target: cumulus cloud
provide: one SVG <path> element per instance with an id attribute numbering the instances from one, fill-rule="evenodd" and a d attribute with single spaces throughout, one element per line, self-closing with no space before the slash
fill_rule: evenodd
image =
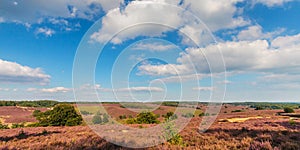
<path id="1" fill-rule="evenodd" d="M 263 28 L 259 25 L 253 25 L 255 26 L 250 26 L 246 29 L 239 32 L 237 36 L 237 39 L 240 40 L 249 40 L 247 41 L 262 39 L 271 39 L 276 36 L 280 35 L 285 29 L 282 28 L 277 30 L 273 32 L 271 32 L 263 33 Z"/>
<path id="2" fill-rule="evenodd" d="M 164 35 L 165 32 L 178 30 L 180 35 L 186 34 L 187 38 L 183 36 L 183 43 L 188 44 L 195 42 L 202 45 L 204 40 L 204 44 L 208 43 L 207 41 L 211 42 L 212 39 L 209 31 L 203 23 L 205 23 L 212 32 L 222 29 L 234 28 L 244 26 L 250 23 L 242 17 L 236 17 L 238 10 L 235 5 L 242 0 L 236 0 L 216 1 L 217 0 L 201 1 L 185 0 L 180 6 L 178 1 L 173 2 L 164 0 L 153 1 L 134 1 L 129 3 L 123 10 L 117 9 L 113 11 L 109 11 L 102 21 L 102 27 L 90 37 L 92 41 L 96 41 L 102 43 L 106 42 L 109 40 L 115 44 L 119 44 L 126 40 L 135 38 L 139 36 L 159 37 Z M 108 38 L 120 31 L 123 31 L 112 39 Z M 203 22 L 198 22 L 194 15 L 194 14 L 200 18 Z M 155 25 L 153 24 L 167 25 L 171 26 L 171 28 Z M 131 25 L 137 25 L 130 29 L 124 30 Z M 141 23 L 154 23 L 150 25 L 141 25 Z M 187 9 L 191 13 L 186 13 Z M 173 5 L 166 5 L 171 4 Z"/>
<path id="3" fill-rule="evenodd" d="M 187 48 L 186 53 L 182 53 L 177 59 L 177 64 L 173 64 L 155 65 L 148 64 L 142 65 L 138 67 L 141 73 L 151 75 L 161 75 L 178 74 L 188 74 L 194 72 L 195 70 L 199 73 L 208 73 L 211 71 L 209 65 L 214 67 L 214 73 L 222 72 L 224 67 L 223 61 L 222 61 L 216 57 L 221 50 L 226 67 L 226 70 L 230 72 L 234 71 L 238 72 L 243 71 L 248 71 L 267 72 L 278 73 L 282 72 L 293 73 L 299 73 L 300 65 L 300 38 L 300 34 L 292 36 L 284 36 L 278 37 L 271 41 L 270 44 L 267 40 L 244 41 L 224 42 L 212 45 L 202 48 Z M 207 58 L 210 58 L 208 63 Z"/>
<path id="4" fill-rule="evenodd" d="M 115 44 L 121 44 L 124 40 L 133 39 L 139 36 L 147 36 L 154 37 L 154 36 L 158 37 L 163 35 L 163 33 L 174 29 L 172 29 L 159 25 L 154 25 L 155 23 L 159 24 L 171 25 L 177 27 L 181 25 L 182 20 L 177 9 L 168 5 L 161 5 L 150 2 L 140 1 L 141 2 L 135 1 L 129 3 L 123 11 L 116 9 L 112 11 L 109 11 L 107 15 L 102 19 L 102 26 L 100 30 L 91 35 L 91 40 L 103 43 L 107 42 L 107 40 L 110 40 L 111 36 L 116 34 L 117 32 L 122 31 L 118 36 L 114 37 L 111 42 Z M 124 30 L 128 27 L 133 25 L 137 25 L 130 29 Z M 154 24 L 141 25 L 141 23 L 154 23 Z"/>
<path id="5" fill-rule="evenodd" d="M 31 68 L 27 66 L 23 66 L 15 62 L 13 62 L 2 60 L 0 58 L 0 82 L 5 83 L 25 83 L 34 84 L 45 85 L 49 83 L 51 77 L 43 72 L 41 68 Z"/>

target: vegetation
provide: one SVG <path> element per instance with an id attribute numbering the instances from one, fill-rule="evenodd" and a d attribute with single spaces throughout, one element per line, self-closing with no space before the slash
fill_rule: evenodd
<path id="1" fill-rule="evenodd" d="M 232 113 L 237 112 L 244 112 L 244 110 L 235 110 L 231 111 Z"/>
<path id="2" fill-rule="evenodd" d="M 285 113 L 294 113 L 295 112 L 292 108 L 288 107 L 285 107 L 284 110 Z"/>
<path id="3" fill-rule="evenodd" d="M 179 133 L 178 135 L 178 130 L 176 129 L 174 124 L 173 123 L 168 121 L 168 123 L 167 121 L 164 127 L 165 131 L 164 129 L 165 133 L 165 138 L 167 141 L 169 143 L 173 145 L 183 145 L 183 139 Z"/>
<path id="4" fill-rule="evenodd" d="M 169 101 L 171 102 L 163 102 L 162 105 L 164 106 L 168 106 L 177 107 L 179 104 L 179 102 L 175 102 Z"/>
<path id="5" fill-rule="evenodd" d="M 3 124 L 0 122 L 0 130 L 3 129 L 9 129 L 9 127 L 8 126 Z"/>
<path id="6" fill-rule="evenodd" d="M 38 126 L 74 126 L 79 125 L 82 123 L 82 119 L 81 115 L 78 114 L 75 109 L 74 106 L 66 104 L 59 104 L 54 107 L 53 110 L 50 110 L 45 112 L 41 112 L 35 111 L 33 115 L 35 116 L 38 121 L 39 121 Z"/>
<path id="7" fill-rule="evenodd" d="M 102 124 L 102 119 L 100 115 L 95 115 L 92 119 L 93 124 Z"/>
<path id="8" fill-rule="evenodd" d="M 79 112 L 83 115 L 89 115 L 93 114 L 87 111 L 84 110 Z"/>
<path id="9" fill-rule="evenodd" d="M 152 112 L 142 112 L 138 114 L 136 118 L 128 118 L 126 121 L 127 124 L 158 124 L 159 122 L 159 120 L 157 120 L 158 116 Z"/>
<path id="10" fill-rule="evenodd" d="M 17 124 L 19 123 L 13 123 L 11 127 L 12 128 L 24 128 L 26 126 L 24 125 L 26 124 L 22 123 Z"/>
<path id="11" fill-rule="evenodd" d="M 174 120 L 178 118 L 177 114 L 174 114 L 174 112 L 167 112 L 167 114 L 163 116 L 165 119 L 166 120 Z"/>
<path id="12" fill-rule="evenodd" d="M 189 118 L 195 117 L 194 116 L 194 114 L 189 112 L 190 113 L 182 114 L 182 117 Z"/>
<path id="13" fill-rule="evenodd" d="M 49 100 L 41 100 L 39 101 L 0 101 L 0 106 L 15 106 L 30 107 L 53 107 L 59 103 L 60 102 Z"/>

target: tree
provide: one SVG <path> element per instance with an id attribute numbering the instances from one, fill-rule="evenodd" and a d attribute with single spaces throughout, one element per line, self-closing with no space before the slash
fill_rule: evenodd
<path id="1" fill-rule="evenodd" d="M 285 107 L 284 110 L 285 113 L 294 113 L 294 110 L 293 109 L 289 107 Z"/>
<path id="2" fill-rule="evenodd" d="M 57 105 L 52 109 L 54 110 L 50 110 L 43 113 L 41 111 L 36 117 L 39 122 L 40 126 L 74 126 L 79 125 L 82 123 L 82 119 L 81 115 L 78 114 L 74 107 L 74 106 L 66 104 L 59 104 L 61 105 Z"/>
<path id="3" fill-rule="evenodd" d="M 102 119 L 100 115 L 95 115 L 92 119 L 93 124 L 101 124 L 102 123 Z"/>

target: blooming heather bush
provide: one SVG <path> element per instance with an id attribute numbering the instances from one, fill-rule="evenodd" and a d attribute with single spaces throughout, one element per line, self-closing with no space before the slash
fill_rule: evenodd
<path id="1" fill-rule="evenodd" d="M 273 149 L 269 141 L 261 142 L 256 141 L 252 143 L 251 144 L 249 150 L 273 150 Z"/>

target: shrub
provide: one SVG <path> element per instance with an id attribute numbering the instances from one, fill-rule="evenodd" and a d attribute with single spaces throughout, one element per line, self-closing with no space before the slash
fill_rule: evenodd
<path id="1" fill-rule="evenodd" d="M 178 118 L 177 114 L 174 114 L 174 112 L 167 112 L 166 116 L 165 114 L 164 117 L 166 120 L 174 120 Z"/>
<path id="2" fill-rule="evenodd" d="M 202 112 L 197 116 L 201 117 L 205 115 L 205 114 L 206 113 Z"/>
<path id="3" fill-rule="evenodd" d="M 285 107 L 284 110 L 285 113 L 294 113 L 294 110 L 293 109 L 289 107 Z"/>
<path id="4" fill-rule="evenodd" d="M 81 111 L 80 111 L 82 115 L 90 115 L 93 114 L 87 111 L 83 111 L 85 110 Z"/>
<path id="5" fill-rule="evenodd" d="M 293 126 L 297 125 L 296 124 L 296 122 L 295 121 L 291 119 L 290 121 L 289 119 L 289 124 Z"/>
<path id="6" fill-rule="evenodd" d="M 9 129 L 9 127 L 8 126 L 3 124 L 0 122 L 0 129 Z"/>
<path id="7" fill-rule="evenodd" d="M 182 114 L 182 117 L 189 118 L 195 117 L 194 116 L 194 114 L 192 113 L 185 113 L 187 114 Z"/>
<path id="8" fill-rule="evenodd" d="M 104 113 L 102 121 L 104 123 L 108 123 L 109 121 L 109 117 L 106 113 L 105 115 Z"/>
<path id="9" fill-rule="evenodd" d="M 19 123 L 21 124 L 15 123 L 13 124 L 12 124 L 11 128 L 21 128 L 25 127 L 24 123 Z"/>
<path id="10" fill-rule="evenodd" d="M 138 114 L 136 120 L 138 124 L 148 124 L 159 123 L 158 119 L 157 121 L 157 116 L 152 112 L 142 112 Z"/>
<path id="11" fill-rule="evenodd" d="M 75 109 L 74 106 L 66 104 L 59 104 L 61 105 L 57 105 L 52 109 L 54 110 L 50 110 L 43 113 L 42 112 L 36 117 L 39 122 L 39 125 L 42 126 L 74 126 L 79 125 L 82 123 L 82 119 L 81 115 L 78 114 Z"/>
<path id="12" fill-rule="evenodd" d="M 167 141 L 169 143 L 173 145 L 183 145 L 183 140 L 181 136 L 181 135 L 178 134 L 178 130 L 176 129 L 174 124 L 171 122 L 167 122 L 164 127 L 165 134 L 164 136 L 166 137 L 164 137 Z"/>
<path id="13" fill-rule="evenodd" d="M 92 119 L 93 124 L 101 124 L 102 123 L 102 119 L 100 115 L 95 115 Z"/>
<path id="14" fill-rule="evenodd" d="M 134 118 L 128 118 L 126 121 L 127 124 L 133 124 L 137 123 L 136 119 Z"/>
<path id="15" fill-rule="evenodd" d="M 120 114 L 119 119 L 126 119 L 127 118 L 126 115 L 121 115 Z"/>
<path id="16" fill-rule="evenodd" d="M 234 113 L 235 112 L 243 112 L 243 110 L 233 110 L 232 112 Z"/>

